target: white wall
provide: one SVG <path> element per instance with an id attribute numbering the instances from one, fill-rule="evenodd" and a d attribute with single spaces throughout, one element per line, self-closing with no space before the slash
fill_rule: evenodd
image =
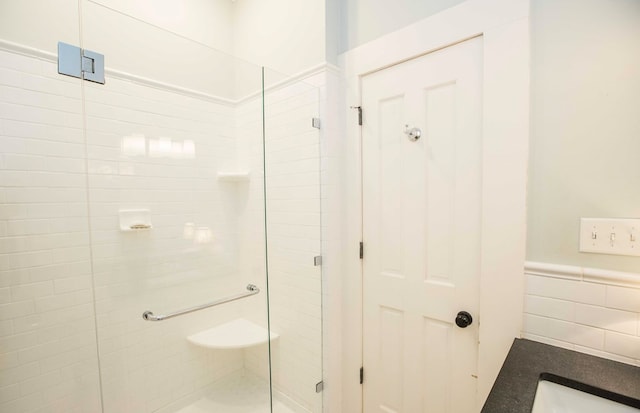
<path id="1" fill-rule="evenodd" d="M 580 253 L 578 249 L 579 217 L 640 217 L 640 161 L 640 117 L 637 109 L 640 105 L 640 3 L 634 0 L 533 0 L 532 5 L 532 112 L 528 215 L 528 260 L 636 272 L 640 272 L 640 258 Z"/>
<path id="2" fill-rule="evenodd" d="M 338 65 L 338 55 L 342 52 L 340 51 L 341 25 L 342 21 L 341 16 L 341 12 L 342 4 L 341 0 L 325 0 L 325 35 L 326 61 L 331 64 Z"/>
<path id="3" fill-rule="evenodd" d="M 327 31 L 325 27 L 329 22 L 325 16 L 330 13 L 337 19 L 338 7 L 336 1 L 312 0 L 301 1 L 297 0 L 180 0 L 145 0 L 133 2 L 122 0 L 97 0 L 98 3 L 212 48 L 259 66 L 265 66 L 284 74 L 296 74 L 326 61 L 328 50 L 334 62 L 337 55 L 338 30 Z M 218 72 L 210 71 L 211 78 L 220 77 Z M 149 47 L 162 49 L 162 43 Z M 176 49 L 169 48 L 175 55 Z M 327 43 L 333 46 L 330 51 Z"/>
<path id="4" fill-rule="evenodd" d="M 232 54 L 233 38 L 233 15 L 234 3 L 230 0 L 138 0 L 134 1 L 122 0 L 91 0 L 107 7 L 135 18 L 228 54 Z M 169 48 L 172 53 L 176 51 Z"/>
<path id="5" fill-rule="evenodd" d="M 528 239 L 523 337 L 639 366 L 640 258 L 579 253 L 579 217 L 640 217 L 640 192 L 635 190 L 640 179 L 640 164 L 636 161 L 640 148 L 640 119 L 637 115 L 640 89 L 640 3 L 632 0 L 565 0 L 561 2 L 549 0 L 533 0 L 532 5 L 532 54 L 531 147 L 528 195 Z"/>
<path id="6" fill-rule="evenodd" d="M 307 0 L 303 1 L 295 0 L 238 0 L 235 4 L 234 39 L 233 54 L 242 59 L 271 68 L 282 73 L 292 75 L 324 62 L 326 58 L 325 37 L 325 4 L 323 0 Z"/>
<path id="7" fill-rule="evenodd" d="M 463 2 L 465 0 L 439 0 L 435 1 L 413 0 L 390 1 L 378 0 L 346 0 L 341 3 L 341 31 L 339 51 L 344 52 L 399 29 Z"/>
<path id="8" fill-rule="evenodd" d="M 129 73 L 173 85 L 229 99 L 236 99 L 236 62 L 234 58 L 193 40 L 178 36 L 166 30 L 141 21 L 96 3 L 86 2 L 83 6 L 83 28 L 82 33 L 83 47 L 105 55 L 105 66 L 109 69 Z M 256 91 L 260 88 L 260 68 L 254 65 L 251 77 L 246 73 L 244 82 L 250 82 Z"/>
<path id="9" fill-rule="evenodd" d="M 27 2 L 16 0 L 5 0 L 0 3 L 0 39 L 4 39 L 9 41 L 49 52 L 57 52 L 57 41 L 73 44 L 78 44 L 80 37 L 78 24 L 79 20 L 78 2 L 74 0 L 34 0 Z"/>

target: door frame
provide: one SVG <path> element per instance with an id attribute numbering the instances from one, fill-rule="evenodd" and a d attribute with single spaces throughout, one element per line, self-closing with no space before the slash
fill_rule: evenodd
<path id="1" fill-rule="evenodd" d="M 481 253 L 478 373 L 477 404 L 479 411 L 491 388 L 514 338 L 521 335 L 524 286 L 523 268 L 525 259 L 526 225 L 526 194 L 529 130 L 530 59 L 529 54 L 529 0 L 468 0 L 463 3 L 351 50 L 340 56 L 344 71 L 345 133 L 342 189 L 344 194 L 343 226 L 344 254 L 340 296 L 341 320 L 331 320 L 342 325 L 342 353 L 330 355 L 342 370 L 338 374 L 341 392 L 332 394 L 329 405 L 340 405 L 342 412 L 362 412 L 362 387 L 357 379 L 362 360 L 362 291 L 363 269 L 358 250 L 362 235 L 362 140 L 357 111 L 349 108 L 359 106 L 361 101 L 361 80 L 363 76 L 478 36 L 483 38 L 483 119 L 482 127 L 483 141 L 482 248 Z"/>

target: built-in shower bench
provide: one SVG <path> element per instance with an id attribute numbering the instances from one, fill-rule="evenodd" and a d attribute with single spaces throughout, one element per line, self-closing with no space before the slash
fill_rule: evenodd
<path id="1" fill-rule="evenodd" d="M 238 349 L 250 347 L 266 343 L 269 340 L 274 341 L 280 336 L 276 333 L 270 331 L 248 320 L 241 318 L 240 318 L 194 334 L 187 337 L 187 340 L 193 344 L 207 348 L 218 349 Z"/>

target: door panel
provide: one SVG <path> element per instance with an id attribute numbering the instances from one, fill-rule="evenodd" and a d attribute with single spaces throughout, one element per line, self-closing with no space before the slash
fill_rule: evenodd
<path id="1" fill-rule="evenodd" d="M 475 403 L 478 324 L 477 320 L 464 330 L 454 324 L 457 312 L 463 309 L 477 316 L 480 255 L 481 171 L 481 112 L 482 40 L 477 38 L 363 77 L 362 81 L 363 131 L 363 237 L 365 245 L 364 267 L 363 352 L 365 373 L 364 396 L 364 412 L 400 412 L 463 413 L 472 411 Z M 404 130 L 419 126 L 423 135 L 416 141 L 411 141 Z"/>

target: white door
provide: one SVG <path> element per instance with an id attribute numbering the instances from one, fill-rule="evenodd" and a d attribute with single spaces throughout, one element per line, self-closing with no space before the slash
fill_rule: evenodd
<path id="1" fill-rule="evenodd" d="M 364 248 L 363 271 L 363 364 L 364 368 L 363 401 L 365 413 L 390 412 L 469 413 L 476 411 L 476 370 L 477 366 L 482 176 L 482 109 L 481 105 L 482 67 L 482 38 L 476 38 L 366 76 L 362 80 L 363 136 L 363 234 Z M 467 311 L 474 319 L 467 328 L 457 327 L 455 320 L 459 311 Z M 406 130 L 419 127 L 422 135 L 416 140 L 411 139 Z"/>

